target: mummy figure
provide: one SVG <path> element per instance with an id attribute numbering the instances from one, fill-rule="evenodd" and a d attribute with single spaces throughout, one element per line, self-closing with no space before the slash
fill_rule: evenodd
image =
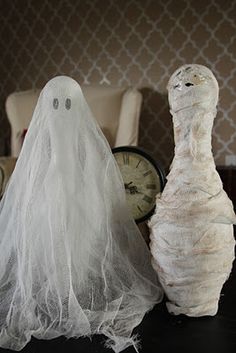
<path id="1" fill-rule="evenodd" d="M 183 314 L 193 316 L 216 315 L 218 308 L 218 304 L 222 286 L 229 276 L 234 258 L 234 245 L 233 224 L 236 220 L 232 204 L 222 187 L 222 182 L 216 170 L 211 148 L 211 136 L 213 121 L 216 115 L 216 107 L 218 100 L 218 83 L 210 70 L 202 65 L 183 65 L 171 77 L 168 84 L 168 95 L 174 127 L 175 154 L 168 177 L 166 186 L 161 196 L 157 196 L 156 211 L 149 224 L 151 231 L 151 241 L 152 263 L 168 299 L 167 306 L 169 312 L 176 315 Z"/>
<path id="2" fill-rule="evenodd" d="M 77 82 L 68 77 L 60 76 L 49 81 L 41 92 L 18 160 L 0 205 L 0 347 L 21 350 L 33 336 L 40 339 L 51 339 L 62 335 L 68 338 L 102 334 L 108 337 L 107 345 L 118 353 L 130 345 L 136 346 L 136 339 L 131 336 L 133 328 L 139 324 L 146 312 L 162 299 L 162 290 L 157 281 L 157 276 L 151 265 L 151 255 L 127 207 L 124 185 L 117 165 L 106 140 L 90 111 Z"/>

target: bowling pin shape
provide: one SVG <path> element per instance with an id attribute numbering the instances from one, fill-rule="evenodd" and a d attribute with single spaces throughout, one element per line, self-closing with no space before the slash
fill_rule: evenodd
<path id="1" fill-rule="evenodd" d="M 211 142 L 212 127 L 215 116 L 219 90 L 217 80 L 209 69 L 204 66 L 192 64 L 180 67 L 171 77 L 168 84 L 168 98 L 173 119 L 175 146 L 175 152 L 165 188 L 162 194 L 157 196 L 156 205 L 156 210 L 149 223 L 151 243 L 152 263 L 168 299 L 167 306 L 168 311 L 174 315 L 183 314 L 195 317 L 209 315 L 213 316 L 217 313 L 219 299 L 223 284 L 228 278 L 232 268 L 235 242 L 233 232 L 233 225 L 236 221 L 232 203 L 223 189 L 222 183 L 216 169 L 212 153 Z"/>

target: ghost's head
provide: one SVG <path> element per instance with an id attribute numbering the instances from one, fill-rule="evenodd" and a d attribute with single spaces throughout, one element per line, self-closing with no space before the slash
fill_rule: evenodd
<path id="1" fill-rule="evenodd" d="M 78 99 L 81 97 L 82 93 L 81 89 L 79 85 L 76 81 L 69 77 L 65 76 L 57 76 L 49 81 L 45 86 L 42 92 L 42 105 L 46 111 L 50 114 L 51 119 L 56 118 L 59 120 L 63 117 L 69 116 L 78 106 Z"/>
<path id="2" fill-rule="evenodd" d="M 67 143 L 67 150 L 70 145 L 72 150 L 75 143 L 76 143 L 76 139 L 84 133 L 88 108 L 79 84 L 72 78 L 65 76 L 57 76 L 49 81 L 42 90 L 37 106 L 38 106 L 38 113 L 34 116 L 43 131 L 47 132 L 50 140 L 50 145 L 52 149 L 57 150 L 59 145 L 62 149 Z"/>
<path id="3" fill-rule="evenodd" d="M 193 64 L 189 65 L 184 65 L 182 66 L 174 72 L 169 81 L 167 86 L 168 92 L 168 96 L 170 107 L 173 112 L 177 112 L 183 109 L 199 105 L 205 108 L 210 110 L 215 108 L 217 104 L 218 100 L 219 89 L 217 81 L 215 77 L 211 71 L 206 67 L 202 65 Z"/>

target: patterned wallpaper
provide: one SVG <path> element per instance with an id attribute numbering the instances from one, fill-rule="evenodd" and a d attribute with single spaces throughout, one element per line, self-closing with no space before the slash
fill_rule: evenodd
<path id="1" fill-rule="evenodd" d="M 12 1 L 0 0 L 0 70 L 1 74 L 0 87 L 0 155 L 9 151 L 9 125 L 5 116 L 4 106 L 7 95 L 15 90 L 24 90 L 33 87 L 42 87 L 46 81 L 57 74 L 68 74 L 82 83 L 95 83 L 125 86 L 134 85 L 141 89 L 144 99 L 141 118 L 140 135 L 140 145 L 150 151 L 167 168 L 173 156 L 173 136 L 171 119 L 168 109 L 166 87 L 169 76 L 181 64 L 194 62 L 209 66 L 217 77 L 220 87 L 220 96 L 219 111 L 214 125 L 213 148 L 217 164 L 225 164 L 225 155 L 236 154 L 236 0 L 230 0 L 97 0 L 10 0 Z"/>

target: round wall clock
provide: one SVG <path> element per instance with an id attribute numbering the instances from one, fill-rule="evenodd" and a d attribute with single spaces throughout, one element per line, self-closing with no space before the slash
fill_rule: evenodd
<path id="1" fill-rule="evenodd" d="M 136 222 L 139 223 L 144 221 L 150 217 L 153 213 L 155 208 L 156 196 L 159 193 L 163 190 L 165 182 L 165 175 L 162 169 L 147 152 L 137 147 L 129 146 L 123 146 L 121 147 L 113 148 L 112 151 L 119 167 L 123 178 L 126 192 L 127 200 L 130 209 Z"/>

